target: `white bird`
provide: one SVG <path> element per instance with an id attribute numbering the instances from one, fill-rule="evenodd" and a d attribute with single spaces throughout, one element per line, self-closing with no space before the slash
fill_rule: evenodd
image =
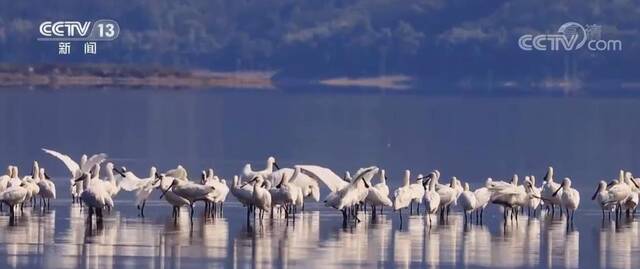
<path id="1" fill-rule="evenodd" d="M 4 191 L 8 186 L 9 180 L 12 178 L 13 166 L 9 165 L 7 168 L 6 174 L 0 176 L 0 193 Z"/>
<path id="2" fill-rule="evenodd" d="M 511 220 L 515 216 L 516 222 L 518 217 L 517 213 L 518 209 L 526 204 L 528 196 L 525 189 L 522 185 L 518 186 L 518 176 L 514 175 L 512 179 L 511 186 L 505 186 L 495 187 L 495 185 L 489 189 L 493 192 L 491 199 L 492 203 L 503 206 L 504 210 L 503 215 L 504 220 L 507 220 L 508 211 L 511 210 Z"/>
<path id="3" fill-rule="evenodd" d="M 160 178 L 158 174 L 155 166 L 152 166 L 149 171 L 149 176 L 145 178 L 141 178 L 137 177 L 134 173 L 123 168 L 121 171 L 114 167 L 114 171 L 118 173 L 122 178 L 118 186 L 123 190 L 128 191 L 136 191 L 136 199 L 135 204 L 137 208 L 140 212 L 140 216 L 144 217 L 144 210 L 147 200 L 155 189 L 157 188 L 160 182 Z"/>
<path id="4" fill-rule="evenodd" d="M 15 216 L 15 207 L 23 203 L 27 197 L 29 190 L 25 188 L 25 183 L 21 183 L 23 184 L 16 185 L 9 187 L 3 191 L 0 195 L 0 202 L 4 203 L 8 205 L 10 209 L 10 216 L 13 217 Z"/>
<path id="5" fill-rule="evenodd" d="M 200 201 L 205 200 L 208 195 L 216 189 L 212 186 L 208 186 L 203 184 L 200 184 L 189 181 L 182 180 L 175 178 L 172 183 L 173 187 L 173 192 L 187 199 L 192 202 Z"/>
<path id="6" fill-rule="evenodd" d="M 428 187 L 425 191 L 425 212 L 428 216 L 429 220 L 429 224 L 431 224 L 431 215 L 437 213 L 437 211 L 440 207 L 441 200 L 440 196 L 436 190 L 436 186 L 438 174 L 433 172 L 432 172 L 426 177 L 428 178 L 424 185 L 428 185 Z"/>
<path id="7" fill-rule="evenodd" d="M 7 187 L 7 188 L 13 186 L 17 186 L 22 184 L 22 181 L 20 177 L 19 176 L 19 170 L 17 166 L 12 166 L 13 170 L 12 175 L 8 182 Z"/>
<path id="8" fill-rule="evenodd" d="M 403 180 L 403 184 L 398 188 L 394 192 L 394 210 L 399 210 L 400 215 L 401 217 L 401 209 L 409 207 L 413 197 L 412 191 L 410 185 L 410 171 L 405 169 Z"/>
<path id="9" fill-rule="evenodd" d="M 51 199 L 56 199 L 56 189 L 55 184 L 46 173 L 44 168 L 40 168 L 39 175 L 40 181 L 38 181 L 39 191 L 39 195 L 41 196 L 41 200 L 44 204 L 44 207 L 49 208 L 50 206 Z"/>
<path id="10" fill-rule="evenodd" d="M 624 182 L 624 170 L 619 170 L 619 176 L 618 180 L 613 180 L 609 185 L 607 189 L 609 196 L 607 203 L 612 203 L 616 205 L 616 218 L 621 213 L 622 207 L 626 201 L 632 194 L 630 186 Z"/>
<path id="11" fill-rule="evenodd" d="M 297 165 L 294 167 L 299 167 L 302 173 L 308 176 L 312 179 L 322 183 L 333 193 L 348 186 L 351 182 L 347 182 L 342 178 L 337 175 L 330 169 L 324 167 L 313 165 Z"/>
<path id="12" fill-rule="evenodd" d="M 357 191 L 356 199 L 358 203 L 356 205 L 356 210 L 358 210 L 364 207 L 366 211 L 366 206 L 365 201 L 368 195 L 370 187 L 372 186 L 371 180 L 372 178 L 375 174 L 371 174 L 371 176 L 364 177 L 364 179 L 369 187 L 365 188 L 358 188 Z M 359 175 L 369 168 L 361 168 L 356 171 L 356 175 Z M 380 171 L 378 170 L 377 169 L 376 174 Z"/>
<path id="13" fill-rule="evenodd" d="M 274 185 L 278 185 L 283 175 L 290 178 L 289 183 L 299 187 L 302 193 L 303 199 L 309 198 L 317 202 L 320 200 L 320 189 L 318 181 L 301 172 L 296 176 L 292 177 L 294 173 L 295 168 L 282 168 L 270 174 L 266 181 L 271 181 Z M 301 206 L 304 211 L 304 202 L 298 199 L 295 206 Z"/>
<path id="14" fill-rule="evenodd" d="M 178 165 L 176 168 L 169 170 L 162 174 L 166 177 L 178 179 L 184 181 L 189 181 L 188 177 L 188 173 L 186 169 L 181 165 Z"/>
<path id="15" fill-rule="evenodd" d="M 58 152 L 53 150 L 42 148 L 44 152 L 53 156 L 57 158 L 63 162 L 70 172 L 71 174 L 70 183 L 71 181 L 70 189 L 72 196 L 72 201 L 76 202 L 79 197 L 81 189 L 83 189 L 82 184 L 84 184 L 84 181 L 77 181 L 76 179 L 80 178 L 84 173 L 88 173 L 94 166 L 94 165 L 102 163 L 103 161 L 107 159 L 107 155 L 103 153 L 95 154 L 91 158 L 87 158 L 87 155 L 82 155 L 80 162 L 80 164 L 72 160 L 72 158 L 67 155 Z"/>
<path id="16" fill-rule="evenodd" d="M 181 207 L 188 206 L 191 208 L 191 217 L 193 214 L 193 202 L 184 197 L 175 193 L 173 188 L 182 180 L 172 177 L 168 177 L 164 175 L 160 175 L 160 181 L 171 180 L 171 183 L 167 188 L 163 188 L 162 182 L 158 186 L 162 191 L 160 198 L 164 198 L 172 207 L 172 217 L 177 220 Z"/>
<path id="17" fill-rule="evenodd" d="M 245 206 L 250 207 L 252 203 L 253 191 L 253 186 L 247 183 L 248 184 L 241 185 L 240 179 L 236 174 L 233 178 L 233 183 L 230 189 L 231 194 L 242 204 Z M 250 209 L 247 210 L 250 211 Z"/>
<path id="18" fill-rule="evenodd" d="M 0 193 L 4 192 L 9 186 L 9 183 L 11 179 L 13 176 L 13 166 L 11 165 L 10 164 L 7 168 L 6 174 L 0 176 Z M 2 209 L 2 203 L 0 203 L 0 212 Z"/>
<path id="19" fill-rule="evenodd" d="M 376 209 L 379 205 L 380 209 L 380 213 L 382 213 L 382 208 L 385 206 L 392 207 L 393 203 L 389 197 L 389 188 L 386 183 L 386 174 L 384 169 L 380 169 L 380 183 L 376 184 L 371 188 L 370 188 L 366 199 L 365 200 L 366 203 L 371 205 L 374 217 L 376 213 Z"/>
<path id="20" fill-rule="evenodd" d="M 108 207 L 113 207 L 113 202 L 109 194 L 103 189 L 103 184 L 99 183 L 100 179 L 91 175 L 85 173 L 75 180 L 78 182 L 82 182 L 83 190 L 82 190 L 79 198 L 89 209 L 89 214 L 88 216 L 90 220 L 95 210 L 96 216 L 100 219 L 103 217 L 102 212 L 103 208 Z M 96 170 L 99 165 L 100 164 L 96 164 L 93 170 Z M 94 171 L 94 175 L 98 174 L 97 171 Z"/>
<path id="21" fill-rule="evenodd" d="M 245 180 L 253 179 L 258 176 L 262 176 L 263 180 L 267 179 L 270 174 L 274 172 L 274 167 L 278 170 L 280 169 L 279 168 L 274 157 L 270 156 L 267 160 L 266 168 L 262 170 L 260 170 L 254 171 L 249 163 L 246 164 L 243 169 L 243 176 Z"/>
<path id="22" fill-rule="evenodd" d="M 465 214 L 464 220 L 467 221 L 467 214 L 469 214 L 469 219 L 473 218 L 472 217 L 472 212 L 477 209 L 477 201 L 474 192 L 470 191 L 469 184 L 465 181 L 463 191 L 460 196 L 459 199 L 460 205 Z"/>
<path id="23" fill-rule="evenodd" d="M 633 212 L 635 211 L 638 205 L 640 197 L 639 198 L 639 193 L 636 191 L 632 191 L 630 195 L 625 201 L 622 205 L 622 210 L 626 211 L 627 216 L 628 216 Z"/>
<path id="24" fill-rule="evenodd" d="M 477 189 L 474 192 L 476 199 L 478 209 L 476 212 L 478 216 L 478 213 L 481 220 L 483 216 L 484 207 L 485 209 L 491 199 L 492 193 L 489 189 L 488 187 L 492 185 L 492 179 L 488 178 L 485 183 L 485 186 Z"/>
<path id="25" fill-rule="evenodd" d="M 492 190 L 497 190 L 507 188 L 509 188 L 513 186 L 513 182 L 509 182 L 494 180 L 490 177 L 486 180 L 485 187 L 486 187 Z"/>
<path id="26" fill-rule="evenodd" d="M 343 225 L 346 225 L 347 221 L 347 209 L 352 208 L 360 203 L 365 198 L 368 193 L 369 181 L 379 170 L 376 166 L 360 169 L 350 184 L 343 181 L 338 178 L 338 181 L 348 184 L 341 188 L 329 194 L 325 200 L 325 205 L 336 209 L 342 211 L 343 215 Z M 356 221 L 360 222 L 357 216 L 357 212 L 352 209 L 351 215 Z"/>
<path id="27" fill-rule="evenodd" d="M 625 172 L 625 176 L 624 180 L 626 184 L 630 186 L 631 193 L 627 199 L 625 201 L 622 206 L 622 210 L 625 210 L 628 217 L 632 213 L 630 212 L 635 212 L 636 209 L 638 205 L 640 199 L 639 195 L 640 189 L 638 185 L 638 184 L 633 177 L 631 172 Z"/>
<path id="28" fill-rule="evenodd" d="M 462 186 L 461 182 L 458 178 L 454 176 L 452 179 L 450 184 L 452 188 L 456 191 L 456 200 L 454 201 L 454 205 L 457 205 L 457 200 L 461 194 L 464 190 L 463 186 Z"/>
<path id="29" fill-rule="evenodd" d="M 258 175 L 252 180 L 256 182 L 253 186 L 252 200 L 252 204 L 257 208 L 261 210 L 260 215 L 260 219 L 262 219 L 264 215 L 264 212 L 269 212 L 272 206 L 271 195 L 269 191 L 262 186 L 265 182 L 261 175 Z"/>
<path id="30" fill-rule="evenodd" d="M 633 192 L 640 191 L 640 187 L 637 182 L 633 176 L 631 172 L 627 171 L 625 173 L 625 183 L 627 183 L 630 187 L 632 191 Z"/>
<path id="31" fill-rule="evenodd" d="M 411 193 L 412 199 L 410 205 L 410 214 L 412 214 L 413 213 L 412 208 L 413 203 L 417 203 L 417 211 L 415 212 L 419 213 L 420 211 L 420 205 L 421 205 L 424 198 L 425 191 L 423 183 L 422 184 L 424 175 L 420 174 L 417 176 L 415 183 L 410 184 Z"/>
<path id="32" fill-rule="evenodd" d="M 174 177 L 171 184 L 167 190 L 171 190 L 171 192 L 175 194 L 184 198 L 189 201 L 189 206 L 191 210 L 190 217 L 193 218 L 194 212 L 193 204 L 198 201 L 206 201 L 209 194 L 215 190 L 215 187 L 196 183 L 190 181 L 182 180 Z"/>
<path id="33" fill-rule="evenodd" d="M 32 169 L 31 175 L 30 175 L 23 177 L 22 182 L 27 184 L 24 184 L 24 187 L 29 191 L 26 198 L 26 201 L 29 201 L 34 208 L 36 205 L 37 196 L 38 196 L 40 189 L 37 183 L 38 182 L 40 181 L 39 172 L 39 165 L 37 161 L 34 161 Z"/>
<path id="34" fill-rule="evenodd" d="M 298 176 L 300 173 L 300 168 L 296 167 L 293 174 L 289 178 L 283 173 L 281 174 L 281 178 L 275 188 L 269 188 L 271 187 L 269 183 L 271 181 L 267 181 L 268 185 L 266 189 L 270 192 L 271 198 L 271 203 L 274 207 L 278 205 L 284 208 L 285 212 L 285 217 L 289 219 L 289 214 L 293 212 L 293 206 L 298 200 L 299 196 L 302 196 L 301 191 L 299 187 L 295 185 L 290 183 L 291 179 Z M 273 214 L 273 211 L 270 212 Z"/>
<path id="35" fill-rule="evenodd" d="M 578 207 L 580 202 L 580 198 L 579 193 L 575 188 L 571 188 L 571 181 L 569 178 L 565 177 L 559 189 L 554 192 L 553 195 L 554 196 L 558 195 L 561 187 L 562 189 L 561 198 L 561 202 L 562 206 L 566 209 L 567 215 L 567 220 L 573 222 L 575 211 Z"/>
<path id="36" fill-rule="evenodd" d="M 134 191 L 138 190 L 144 186 L 149 184 L 150 182 L 154 182 L 159 180 L 159 175 L 157 175 L 157 170 L 155 166 L 152 166 L 149 170 L 148 177 L 144 178 L 140 178 L 131 171 L 125 169 L 119 170 L 116 168 L 114 168 L 114 171 L 121 175 L 122 179 L 119 184 L 121 189 L 127 191 Z"/>
<path id="37" fill-rule="evenodd" d="M 114 172 L 115 168 L 113 164 L 114 163 L 108 162 L 105 166 L 107 176 L 106 180 L 102 180 L 102 183 L 106 192 L 112 197 L 115 197 L 119 192 L 121 188 L 120 189 L 119 183 L 116 179 L 116 178 L 113 172 Z"/>
<path id="38" fill-rule="evenodd" d="M 390 192 L 388 185 L 386 184 L 387 176 L 386 178 L 386 173 L 384 169 L 381 169 L 380 172 L 380 183 L 374 185 L 374 188 L 378 189 L 383 195 L 388 196 Z"/>
<path id="39" fill-rule="evenodd" d="M 533 176 L 526 177 L 525 180 L 525 188 L 528 195 L 527 205 L 526 205 L 529 211 L 528 213 L 529 215 L 531 214 L 530 210 L 533 209 L 533 215 L 535 216 L 537 210 L 541 203 L 541 188 L 536 187 L 536 183 L 535 176 L 531 175 Z"/>
<path id="40" fill-rule="evenodd" d="M 615 203 L 610 203 L 609 200 L 609 193 L 607 189 L 607 184 L 605 181 L 601 180 L 598 185 L 598 187 L 596 191 L 592 197 L 592 200 L 595 200 L 598 204 L 602 211 L 602 218 L 604 219 L 605 215 L 605 211 L 608 211 L 609 215 L 609 219 L 611 215 L 611 211 L 616 208 L 615 207 Z"/>
<path id="41" fill-rule="evenodd" d="M 209 175 L 204 185 L 209 185 L 214 187 L 216 189 L 210 194 L 211 198 L 211 202 L 212 202 L 214 206 L 215 211 L 218 204 L 220 208 L 220 213 L 222 213 L 222 208 L 228 194 L 230 190 L 227 184 L 225 179 L 221 179 L 213 174 L 213 169 L 209 169 Z"/>
<path id="42" fill-rule="evenodd" d="M 554 170 L 553 172 L 553 167 L 549 166 L 546 174 L 544 178 L 544 181 L 542 186 L 541 197 L 547 206 L 547 210 L 551 209 L 552 215 L 555 213 L 555 205 L 560 206 L 561 204 L 560 199 L 561 195 L 553 196 L 554 192 L 559 189 L 560 185 L 556 182 L 554 182 L 553 176 Z M 562 213 L 562 209 L 560 207 L 560 213 Z"/>
<path id="43" fill-rule="evenodd" d="M 450 184 L 447 185 L 439 184 L 438 181 L 440 177 L 439 171 L 435 170 L 437 176 L 433 179 L 436 181 L 436 191 L 440 197 L 440 212 L 441 216 L 449 215 L 451 204 L 456 205 L 458 196 L 458 191 L 454 188 L 458 178 L 452 177 Z"/>

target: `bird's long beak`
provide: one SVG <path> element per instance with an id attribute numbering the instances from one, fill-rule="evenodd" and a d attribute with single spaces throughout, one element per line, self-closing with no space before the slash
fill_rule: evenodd
<path id="1" fill-rule="evenodd" d="M 52 178 L 45 172 L 44 174 L 45 178 L 50 180 Z"/>
<path id="2" fill-rule="evenodd" d="M 277 163 L 275 161 L 273 164 L 276 169 L 276 170 L 280 170 L 280 169 Z"/>
<path id="3" fill-rule="evenodd" d="M 77 182 L 84 180 L 87 176 L 88 175 L 83 175 L 81 176 L 74 181 Z"/>
<path id="4" fill-rule="evenodd" d="M 599 184 L 597 189 L 596 190 L 596 191 L 593 195 L 591 199 L 594 200 L 596 199 L 597 195 L 601 189 L 601 185 Z"/>
<path id="5" fill-rule="evenodd" d="M 426 187 L 430 182 L 432 179 L 432 177 L 427 177 L 427 179 L 425 182 L 424 180 L 422 184 L 424 188 L 426 190 L 427 187 Z"/>
<path id="6" fill-rule="evenodd" d="M 607 188 L 608 188 L 614 185 L 614 183 L 616 182 L 612 181 L 607 184 Z"/>
<path id="7" fill-rule="evenodd" d="M 365 187 L 367 188 L 371 187 L 370 186 L 367 182 L 364 177 L 362 178 L 361 178 L 364 183 Z"/>
<path id="8" fill-rule="evenodd" d="M 633 177 L 631 177 L 630 180 L 637 188 L 640 188 L 640 187 Z"/>
<path id="9" fill-rule="evenodd" d="M 175 181 L 171 183 L 169 187 L 165 190 L 163 190 L 163 192 L 159 198 L 162 199 L 169 190 L 175 185 Z"/>
<path id="10" fill-rule="evenodd" d="M 119 171 L 118 169 L 114 167 L 113 170 L 113 171 L 117 173 L 121 176 L 124 177 L 126 177 L 124 173 L 124 172 Z"/>
<path id="11" fill-rule="evenodd" d="M 554 192 L 552 196 L 556 196 L 559 191 L 564 187 L 564 183 L 562 184 L 561 185 L 555 192 Z"/>
<path id="12" fill-rule="evenodd" d="M 433 176 L 430 174 L 429 175 L 421 177 L 416 178 L 416 182 L 418 180 L 424 179 L 428 179 L 426 180 L 432 179 Z"/>
<path id="13" fill-rule="evenodd" d="M 280 183 L 275 187 L 279 189 L 280 188 L 281 188 L 282 185 L 285 177 L 284 173 L 283 173 Z"/>

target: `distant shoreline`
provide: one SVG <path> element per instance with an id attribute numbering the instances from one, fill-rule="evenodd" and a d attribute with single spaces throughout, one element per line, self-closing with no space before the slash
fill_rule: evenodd
<path id="1" fill-rule="evenodd" d="M 376 88 L 397 90 L 401 90 L 410 88 L 410 86 L 406 84 L 411 81 L 410 77 L 402 75 L 386 75 L 388 76 L 366 77 L 355 78 L 349 77 L 343 77 L 333 78 L 322 80 L 318 83 L 325 85 L 335 87 L 359 87 Z"/>
<path id="2" fill-rule="evenodd" d="M 214 88 L 218 87 L 231 88 L 275 89 L 272 79 L 276 72 L 270 71 L 253 71 L 219 72 L 200 70 L 193 70 L 183 71 L 154 67 L 144 67 L 120 65 L 56 65 L 24 66 L 2 65 L 0 69 L 0 87 L 14 87 L 18 86 L 37 87 L 53 87 L 51 88 L 82 86 L 87 87 L 133 87 L 184 88 Z"/>
<path id="3" fill-rule="evenodd" d="M 639 93 L 640 82 L 632 81 L 589 81 L 573 78 L 545 78 L 541 80 L 498 80 L 474 77 L 455 80 L 428 79 L 401 74 L 394 74 L 351 76 L 338 76 L 319 78 L 308 78 L 304 79 L 288 77 L 271 70 L 255 70 L 219 71 L 146 65 L 108 64 L 0 64 L 0 89 L 19 88 L 116 88 L 128 89 L 147 88 L 183 90 L 184 89 L 209 89 L 213 90 L 228 89 L 261 90 L 297 90 L 301 87 L 314 87 L 339 91 L 352 90 L 410 92 L 426 88 L 428 93 L 445 94 L 463 93 L 470 94 L 493 94 L 497 93 L 518 94 L 560 95 L 565 96 Z"/>

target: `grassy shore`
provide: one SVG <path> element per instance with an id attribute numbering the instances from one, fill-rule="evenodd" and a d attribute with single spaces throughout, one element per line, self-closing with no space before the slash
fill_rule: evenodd
<path id="1" fill-rule="evenodd" d="M 124 65 L 66 65 L 62 66 L 54 65 L 0 65 L 0 87 L 32 86 L 55 87 L 147 87 L 170 88 L 236 88 L 273 89 L 272 77 L 276 72 L 262 71 L 217 72 L 205 70 L 179 70 L 156 67 L 144 67 Z"/>

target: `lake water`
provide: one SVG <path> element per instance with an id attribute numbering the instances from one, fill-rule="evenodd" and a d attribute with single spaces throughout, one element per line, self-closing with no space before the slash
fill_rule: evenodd
<path id="1" fill-rule="evenodd" d="M 638 223 L 634 220 L 602 223 L 599 211 L 590 199 L 598 180 L 615 178 L 619 169 L 634 170 L 640 161 L 635 149 L 640 142 L 639 99 L 606 97 L 513 96 L 509 95 L 487 96 L 435 95 L 357 91 L 331 92 L 216 90 L 211 91 L 125 90 L 31 90 L 18 89 L 0 91 L 0 165 L 17 164 L 26 172 L 35 158 L 56 178 L 59 199 L 47 214 L 29 210 L 11 226 L 5 212 L 0 215 L 0 268 L 200 268 L 204 266 L 229 268 L 428 267 L 474 268 L 478 267 L 573 268 L 596 267 L 629 268 L 638 266 Z M 62 163 L 42 153 L 40 147 L 47 147 L 78 157 L 83 153 L 107 152 L 115 163 L 144 176 L 152 164 L 164 171 L 182 163 L 195 177 L 204 167 L 213 167 L 217 174 L 229 178 L 249 162 L 256 167 L 263 166 L 268 156 L 274 155 L 281 167 L 312 163 L 330 167 L 338 173 L 370 165 L 386 168 L 392 188 L 398 186 L 404 169 L 411 169 L 415 174 L 439 168 L 445 180 L 454 175 L 476 188 L 488 177 L 506 179 L 515 173 L 536 175 L 540 180 L 549 165 L 554 165 L 557 179 L 568 176 L 583 196 L 573 228 L 561 218 L 521 218 L 517 224 L 502 224 L 500 212 L 494 209 L 487 212 L 483 225 L 464 225 L 461 214 L 451 215 L 447 224 L 426 225 L 425 217 L 413 216 L 405 220 L 401 229 L 397 215 L 389 212 L 372 224 L 368 216 L 360 224 L 343 229 L 339 213 L 311 203 L 292 225 L 280 219 L 246 226 L 244 209 L 230 197 L 223 217 L 205 220 L 199 215 L 191 226 L 185 211 L 176 223 L 170 217 L 170 208 L 154 195 L 154 201 L 148 205 L 145 218 L 138 217 L 129 193 L 119 194 L 115 211 L 105 218 L 103 227 L 88 227 L 79 208 L 69 206 L 67 173 Z"/>

